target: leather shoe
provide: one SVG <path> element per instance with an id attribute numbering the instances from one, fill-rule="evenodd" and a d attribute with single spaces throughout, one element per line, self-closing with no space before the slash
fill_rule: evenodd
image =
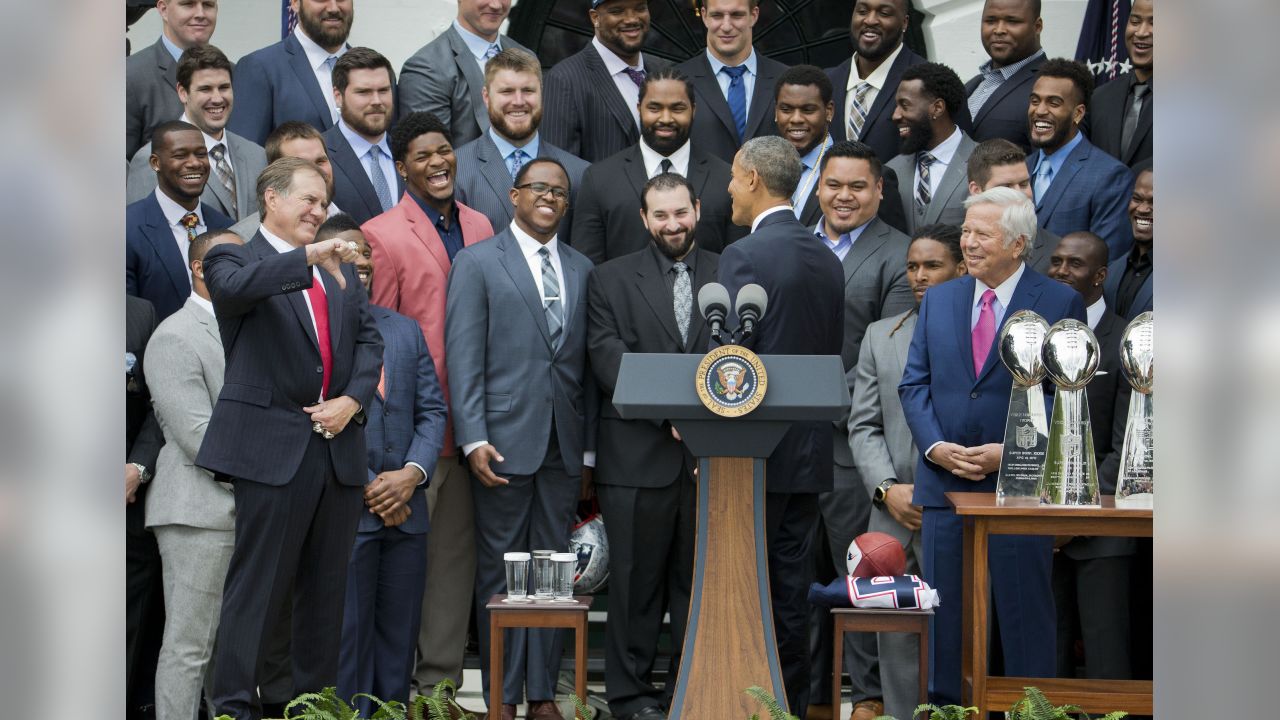
<path id="1" fill-rule="evenodd" d="M 515 720 L 516 714 L 517 706 L 513 704 L 503 704 L 501 711 L 501 720 Z M 487 717 L 487 714 L 484 716 L 477 715 L 477 717 Z"/>
<path id="2" fill-rule="evenodd" d="M 882 700 L 878 699 L 869 699 L 858 702 L 854 705 L 850 720 L 872 720 L 884 714 L 884 706 Z"/>
<path id="3" fill-rule="evenodd" d="M 655 706 L 648 706 L 628 715 L 624 716 L 621 720 L 667 720 L 667 715 L 661 711 L 661 709 Z"/>
<path id="4" fill-rule="evenodd" d="M 487 719 L 488 715 L 487 711 L 478 711 L 468 709 L 456 704 L 456 702 L 448 706 L 450 720 L 465 720 L 468 718 L 474 718 L 478 720 L 483 720 Z M 504 706 L 502 720 L 514 720 L 516 705 Z M 509 712 L 506 708 L 510 708 Z"/>
<path id="5" fill-rule="evenodd" d="M 555 702 L 550 700 L 543 701 L 530 701 L 526 717 L 527 720 L 564 720 L 563 716 L 560 712 Z"/>
<path id="6" fill-rule="evenodd" d="M 830 704 L 812 704 L 808 706 L 806 717 L 808 720 L 832 720 L 834 716 Z"/>

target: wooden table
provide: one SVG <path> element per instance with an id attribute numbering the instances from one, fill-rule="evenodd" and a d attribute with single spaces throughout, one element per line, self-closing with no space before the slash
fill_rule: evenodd
<path id="1" fill-rule="evenodd" d="M 485 605 L 490 614 L 490 677 L 489 720 L 501 720 L 503 674 L 504 628 L 564 628 L 574 630 L 575 642 L 575 693 L 585 704 L 587 697 L 587 625 L 588 611 L 593 601 L 593 596 L 575 596 L 573 602 L 532 601 L 525 603 L 507 603 L 505 594 L 495 594 Z M 575 709 L 575 717 L 579 717 Z"/>
<path id="2" fill-rule="evenodd" d="M 963 577 L 962 704 L 978 706 L 980 718 L 987 712 L 1004 711 L 1023 696 L 1025 686 L 1036 686 L 1055 704 L 1072 703 L 1092 714 L 1119 710 L 1145 715 L 1153 715 L 1153 681 L 1007 677 L 988 676 L 988 647 L 989 572 L 988 563 L 989 536 L 997 534 L 1087 536 L 1151 537 L 1153 533 L 1153 511 L 1149 509 L 1117 509 L 1111 495 L 1102 496 L 1102 507 L 998 506 L 994 493 L 966 493 L 950 492 L 945 495 L 964 522 Z"/>
<path id="3" fill-rule="evenodd" d="M 906 610 L 859 608 L 831 608 L 834 631 L 834 639 L 832 689 L 833 693 L 832 704 L 833 712 L 838 715 L 842 700 L 842 683 L 843 637 L 846 632 L 905 632 L 918 634 L 919 644 L 919 704 L 928 703 L 928 674 L 929 624 L 934 615 L 933 610 Z"/>

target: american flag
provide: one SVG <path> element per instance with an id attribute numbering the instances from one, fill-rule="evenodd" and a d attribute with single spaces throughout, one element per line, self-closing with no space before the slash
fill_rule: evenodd
<path id="1" fill-rule="evenodd" d="M 1124 30 L 1131 8 L 1131 0 L 1089 0 L 1079 38 L 1075 59 L 1089 66 L 1095 76 L 1096 83 L 1100 85 L 1131 69 L 1124 43 Z"/>
<path id="2" fill-rule="evenodd" d="M 293 30 L 297 23 L 297 16 L 292 10 L 290 0 L 282 0 L 282 12 L 281 39 L 287 37 Z"/>

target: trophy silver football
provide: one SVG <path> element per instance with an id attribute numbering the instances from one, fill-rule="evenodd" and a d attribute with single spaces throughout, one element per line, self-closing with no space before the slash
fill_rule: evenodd
<path id="1" fill-rule="evenodd" d="M 1050 327 L 1042 317 L 1030 310 L 1021 310 L 1011 314 L 1002 327 L 997 345 L 1000 358 L 1013 377 L 1001 461 L 996 489 L 997 503 L 1001 505 L 1038 505 L 1041 470 L 1048 443 L 1048 423 L 1044 394 L 1041 385 L 1046 372 L 1042 359 L 1042 345 Z"/>
<path id="2" fill-rule="evenodd" d="M 1153 508 L 1153 436 L 1152 429 L 1153 407 L 1153 315 L 1149 310 L 1134 318 L 1125 329 L 1121 341 L 1121 365 L 1133 390 L 1130 401 L 1121 456 L 1121 462 L 1115 502 L 1117 507 Z"/>
<path id="3" fill-rule="evenodd" d="M 1054 405 L 1040 489 L 1040 501 L 1045 504 L 1073 506 L 1099 506 L 1101 502 L 1089 410 L 1085 387 L 1097 372 L 1100 360 L 1100 345 L 1090 328 L 1078 320 L 1067 318 L 1057 322 L 1050 328 L 1043 347 L 1043 358 L 1049 378 L 1056 386 Z"/>

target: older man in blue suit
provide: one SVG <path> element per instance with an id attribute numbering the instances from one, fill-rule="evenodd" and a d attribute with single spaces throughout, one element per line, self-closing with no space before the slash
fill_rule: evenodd
<path id="1" fill-rule="evenodd" d="M 917 447 L 924 451 L 917 468 L 913 503 L 923 507 L 922 536 L 925 579 L 949 600 L 936 610 L 930 650 L 930 698 L 938 704 L 960 702 L 962 621 L 962 523 L 944 496 L 948 491 L 987 492 L 995 491 L 1012 378 L 995 351 L 997 331 L 1004 318 L 1019 310 L 1031 309 L 1051 324 L 1067 316 L 1085 322 L 1084 302 L 1077 292 L 1030 269 L 1021 258 L 1036 230 L 1036 217 L 1027 196 L 1010 188 L 997 187 L 968 198 L 961 242 L 969 275 L 929 289 L 920 306 L 918 320 L 899 390 L 904 413 Z M 1051 677 L 1055 674 L 1056 621 L 1051 588 L 1052 539 L 1048 537 L 993 536 L 989 548 L 995 604 L 1008 676 Z"/>

